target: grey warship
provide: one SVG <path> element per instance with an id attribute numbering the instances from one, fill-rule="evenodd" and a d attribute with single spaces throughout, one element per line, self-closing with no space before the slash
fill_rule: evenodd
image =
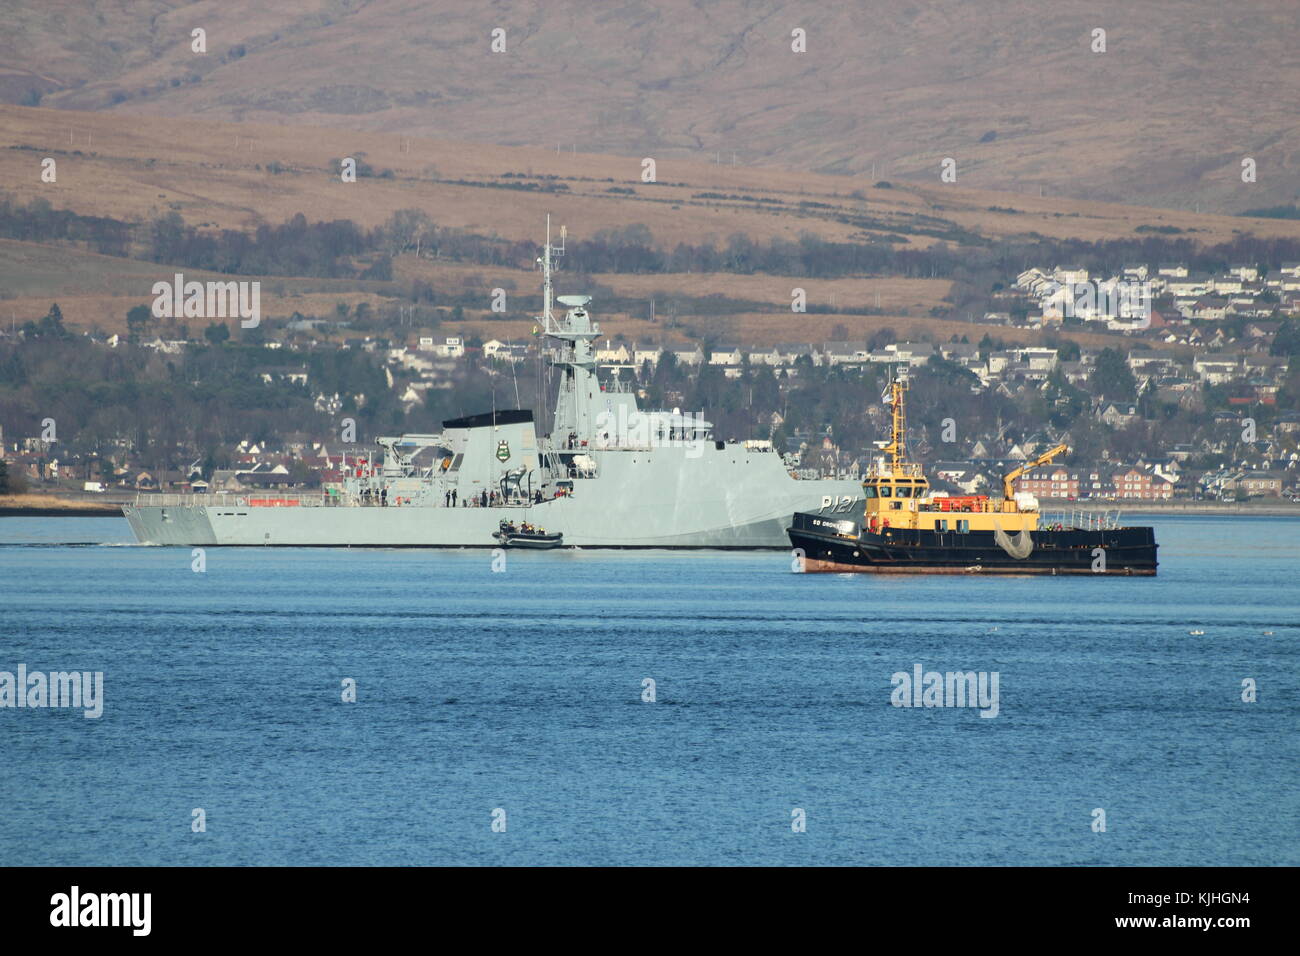
<path id="1" fill-rule="evenodd" d="M 530 409 L 504 409 L 443 421 L 441 432 L 376 438 L 382 459 L 356 466 L 340 486 L 313 493 L 143 495 L 122 510 L 141 544 L 199 546 L 444 547 L 497 547 L 502 524 L 539 526 L 562 536 L 563 548 L 788 549 L 787 530 L 796 511 L 842 516 L 862 509 L 862 490 L 856 478 L 806 478 L 767 441 L 724 442 L 713 437 L 710 422 L 679 410 L 640 410 L 635 392 L 619 380 L 600 382 L 592 343 L 602 332 L 587 310 L 589 295 L 553 295 L 552 267 L 564 244 L 552 245 L 549 221 L 540 263 L 543 279 L 543 310 L 536 330 L 548 341 L 559 384 L 550 431 L 541 435 Z"/>

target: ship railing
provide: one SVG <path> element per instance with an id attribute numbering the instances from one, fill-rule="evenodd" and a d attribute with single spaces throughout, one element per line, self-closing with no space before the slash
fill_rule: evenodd
<path id="1" fill-rule="evenodd" d="M 391 494 L 387 501 L 377 496 L 363 496 L 349 493 L 307 492 L 290 493 L 271 490 L 249 490 L 240 492 L 198 493 L 138 493 L 135 501 L 136 507 L 192 507 L 199 506 L 212 508 L 315 507 L 390 507 L 413 506 L 419 503 L 414 496 Z"/>
<path id="2" fill-rule="evenodd" d="M 850 470 L 794 466 L 788 462 L 784 462 L 788 476 L 795 480 L 819 481 L 828 480 L 842 480 L 861 481 L 861 475 L 854 473 Z"/>
<path id="3" fill-rule="evenodd" d="M 667 437 L 657 438 L 647 441 L 613 440 L 606 442 L 594 441 L 587 445 L 576 445 L 566 444 L 564 450 L 615 452 L 633 452 L 646 453 L 666 449 L 682 448 L 688 451 L 703 450 L 705 446 L 714 443 L 712 439 L 703 436 L 695 439 L 687 438 Z M 746 453 L 753 454 L 772 451 L 772 449 L 744 448 Z M 736 448 L 743 447 L 737 444 Z"/>
<path id="4" fill-rule="evenodd" d="M 141 493 L 136 496 L 137 506 L 202 506 L 225 507 L 268 506 L 278 503 L 282 506 L 329 506 L 341 504 L 345 495 L 331 495 L 324 492 L 284 492 L 272 490 L 251 489 L 237 492 L 197 493 Z"/>
<path id="5" fill-rule="evenodd" d="M 1090 531 L 1115 530 L 1121 527 L 1121 514 L 1119 509 L 1105 510 L 1100 512 L 1083 509 L 1072 509 L 1063 511 L 1040 513 L 1040 529 L 1058 525 L 1067 530 L 1085 530 Z"/>
<path id="6" fill-rule="evenodd" d="M 654 442 L 644 441 L 640 442 L 611 440 L 607 442 L 596 441 L 591 443 L 586 450 L 605 451 L 626 451 L 647 452 L 676 445 L 685 446 L 686 442 L 677 440 L 663 439 L 662 441 Z"/>
<path id="7" fill-rule="evenodd" d="M 895 468 L 887 464 L 879 465 L 874 463 L 867 468 L 866 476 L 876 478 L 888 478 L 896 476 L 911 477 L 924 477 L 921 463 L 901 463 Z"/>
<path id="8" fill-rule="evenodd" d="M 914 499 L 916 511 L 930 513 L 957 514 L 974 513 L 997 513 L 1001 511 L 992 500 L 976 501 L 962 501 L 946 508 L 936 502 L 947 499 Z"/>
<path id="9" fill-rule="evenodd" d="M 468 507 L 472 509 L 477 508 L 499 509 L 508 508 L 514 509 L 536 507 L 558 499 L 554 496 L 542 497 L 540 501 L 535 498 L 529 498 L 525 496 L 514 496 L 507 498 L 499 497 L 484 506 L 479 499 L 470 498 Z M 463 506 L 457 504 L 458 508 Z"/>

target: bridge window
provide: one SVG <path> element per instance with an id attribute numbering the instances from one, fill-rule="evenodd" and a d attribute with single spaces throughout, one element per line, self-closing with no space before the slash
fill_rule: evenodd
<path id="1" fill-rule="evenodd" d="M 890 497 L 892 493 L 891 490 L 891 486 L 886 485 L 882 485 L 879 490 L 881 497 Z"/>
<path id="2" fill-rule="evenodd" d="M 864 497 L 867 499 L 873 499 L 877 497 L 876 487 L 873 485 L 864 485 Z"/>

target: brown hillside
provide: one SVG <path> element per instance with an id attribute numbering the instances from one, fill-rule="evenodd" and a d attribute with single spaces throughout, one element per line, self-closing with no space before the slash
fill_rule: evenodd
<path id="1" fill-rule="evenodd" d="M 1174 207 L 1238 211 L 1297 199 L 1300 129 L 1292 103 L 1300 81 L 1294 0 L 1263 0 L 1227 5 L 1211 0 L 961 0 L 810 5 L 781 0 L 599 5 L 553 0 L 503 0 L 488 7 L 437 0 L 300 0 L 288 3 L 91 0 L 54 0 L 7 8 L 0 43 L 0 100 L 120 113 L 364 129 L 420 137 L 564 149 L 660 160 L 736 158 L 741 163 L 933 183 L 943 156 L 958 159 L 959 181 L 972 187 Z M 1243 155 L 1258 160 L 1259 182 L 1245 185 L 1238 176 Z M 207 54 L 191 52 L 191 30 L 206 29 Z M 492 29 L 506 30 L 506 52 L 490 52 Z M 807 53 L 791 52 L 794 28 L 806 30 Z M 1106 29 L 1106 53 L 1090 50 L 1095 28 Z"/>
<path id="2" fill-rule="evenodd" d="M 659 164 L 657 185 L 639 181 L 640 164 L 624 157 L 422 139 L 327 128 L 239 124 L 0 106 L 0 174 L 10 194 L 25 201 L 43 197 L 57 208 L 140 221 L 174 210 L 194 225 L 247 229 L 303 213 L 313 220 L 347 218 L 375 227 L 400 208 L 421 208 L 440 225 L 536 243 L 548 212 L 578 240 L 603 229 L 644 223 L 660 243 L 725 241 L 736 232 L 760 241 L 812 233 L 829 239 L 862 241 L 887 236 L 917 246 L 981 237 L 1132 238 L 1138 225 L 1165 225 L 1207 244 L 1242 233 L 1300 238 L 1300 221 L 1245 218 L 975 190 L 962 185 L 874 188 L 843 177 L 673 159 Z M 838 324 L 859 338 L 886 326 L 909 338 L 983 332 L 929 313 L 944 308 L 950 285 L 946 280 L 892 276 L 824 280 L 779 275 L 670 275 L 594 275 L 585 280 L 617 296 L 645 302 L 631 315 L 603 312 L 609 330 L 630 339 L 675 338 L 692 329 L 760 343 L 829 338 Z M 72 326 L 124 332 L 126 309 L 149 301 L 153 282 L 171 277 L 171 267 L 108 257 L 64 246 L 0 240 L 0 320 L 17 323 L 40 316 L 56 299 Z M 338 302 L 382 307 L 414 277 L 452 294 L 502 285 L 514 294 L 536 294 L 534 273 L 408 257 L 398 259 L 395 286 L 338 279 L 264 277 L 262 307 L 267 318 L 330 314 Z M 667 321 L 647 322 L 649 300 L 674 295 L 728 298 L 770 305 L 772 312 Z M 527 335 L 531 323 L 468 310 L 461 331 L 492 335 Z M 345 185 L 337 174 L 337 159 L 349 155 L 364 159 L 378 174 Z M 810 306 L 842 310 L 842 314 L 807 314 L 795 322 L 787 309 L 795 286 L 805 288 Z M 40 163 L 47 155 L 57 161 L 57 183 L 40 182 Z M 521 191 L 521 181 L 563 192 Z M 566 259 L 565 272 L 582 272 L 583 263 Z M 1087 332 L 1078 341 L 1107 338 Z"/>

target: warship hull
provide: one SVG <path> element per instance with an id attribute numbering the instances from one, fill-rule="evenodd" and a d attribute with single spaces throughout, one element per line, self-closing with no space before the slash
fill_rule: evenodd
<path id="1" fill-rule="evenodd" d="M 1117 576 L 1154 576 L 1157 572 L 1157 548 L 1152 527 L 1028 531 L 1034 547 L 1023 557 L 1017 557 L 999 544 L 993 531 L 964 532 L 900 528 L 873 533 L 852 520 L 828 518 L 814 514 L 797 514 L 789 530 L 789 542 L 803 553 L 804 572 L 861 572 L 890 573 L 1101 574 Z"/>
<path id="2" fill-rule="evenodd" d="M 537 504 L 488 507 L 398 506 L 331 504 L 326 496 L 306 497 L 281 505 L 252 504 L 266 496 L 153 496 L 123 509 L 138 542 L 159 545 L 337 547 L 495 547 L 501 521 L 525 522 L 563 536 L 563 547 L 610 548 L 663 548 L 788 549 L 786 531 L 796 511 L 840 514 L 862 513 L 861 486 L 853 479 L 799 480 L 786 473 L 777 455 L 748 453 L 738 445 L 716 450 L 711 446 L 697 459 L 671 448 L 645 453 L 618 452 L 594 453 L 600 460 L 600 478 L 575 481 L 573 493 Z"/>

